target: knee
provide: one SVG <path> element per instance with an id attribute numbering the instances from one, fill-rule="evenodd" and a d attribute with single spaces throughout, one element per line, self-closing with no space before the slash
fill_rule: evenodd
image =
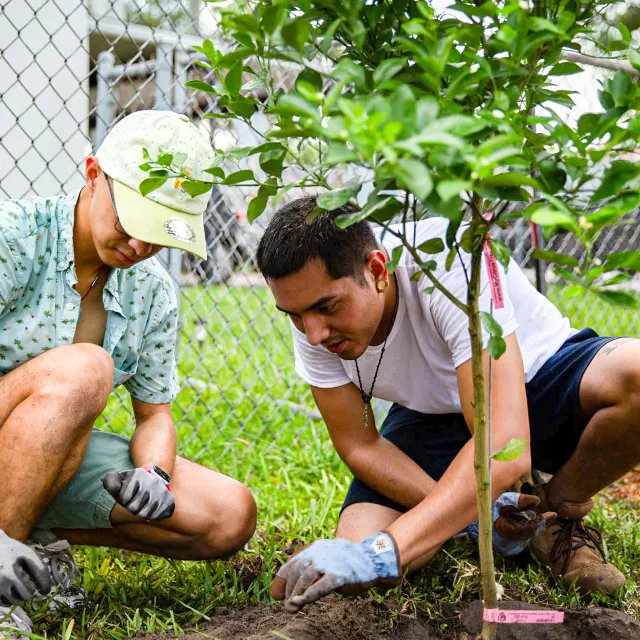
<path id="1" fill-rule="evenodd" d="M 87 419 L 94 419 L 104 410 L 113 385 L 113 360 L 104 349 L 96 345 L 83 343 L 59 347 L 47 353 L 49 357 L 42 377 L 38 382 L 37 393 L 44 396 L 51 401 L 53 406 L 63 403 L 65 409 Z"/>
<path id="2" fill-rule="evenodd" d="M 212 513 L 212 521 L 208 524 L 206 531 L 202 531 L 200 537 L 199 551 L 206 559 L 225 558 L 230 556 L 243 548 L 253 535 L 256 527 L 257 507 L 254 499 L 248 488 L 238 482 L 234 482 L 230 490 L 226 491 L 224 503 L 216 505 L 217 513 Z"/>
<path id="3" fill-rule="evenodd" d="M 640 414 L 640 365 L 630 362 L 620 373 L 620 378 L 619 391 L 621 395 L 620 402 L 627 405 L 633 411 Z"/>

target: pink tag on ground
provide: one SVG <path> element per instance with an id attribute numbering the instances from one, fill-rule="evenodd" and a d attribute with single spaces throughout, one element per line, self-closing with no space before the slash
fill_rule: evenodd
<path id="1" fill-rule="evenodd" d="M 511 610 L 489 609 L 484 609 L 483 620 L 487 622 L 491 622 L 509 624 L 557 624 L 564 622 L 564 612 L 556 611 L 525 611 Z"/>
<path id="2" fill-rule="evenodd" d="M 504 300 L 500 277 L 497 261 L 491 250 L 489 242 L 486 241 L 483 249 L 491 290 L 491 294 L 495 310 L 504 308 Z"/>

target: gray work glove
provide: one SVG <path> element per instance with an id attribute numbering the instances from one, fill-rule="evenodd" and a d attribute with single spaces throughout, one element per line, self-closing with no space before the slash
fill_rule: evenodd
<path id="1" fill-rule="evenodd" d="M 114 497 L 115 501 L 133 514 L 148 521 L 164 519 L 173 515 L 175 508 L 174 498 L 169 489 L 157 475 L 149 473 L 144 467 L 120 472 L 110 472 L 102 478 L 103 487 Z"/>
<path id="2" fill-rule="evenodd" d="M 51 589 L 51 577 L 49 569 L 40 559 L 34 550 L 25 544 L 8 536 L 4 531 L 0 530 L 0 605 L 7 606 L 17 605 L 32 598 L 37 591 L 44 595 L 48 594 Z"/>

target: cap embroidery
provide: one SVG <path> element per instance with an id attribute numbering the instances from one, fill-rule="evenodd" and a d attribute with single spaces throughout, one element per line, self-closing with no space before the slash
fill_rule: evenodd
<path id="1" fill-rule="evenodd" d="M 169 217 L 164 222 L 164 228 L 167 234 L 180 241 L 185 243 L 192 244 L 196 242 L 196 233 L 193 227 L 187 222 L 181 218 L 177 217 Z"/>

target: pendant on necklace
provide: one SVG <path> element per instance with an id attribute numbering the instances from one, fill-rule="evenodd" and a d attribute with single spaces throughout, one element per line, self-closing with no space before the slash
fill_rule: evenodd
<path id="1" fill-rule="evenodd" d="M 369 423 L 368 409 L 371 405 L 371 397 L 363 397 L 364 410 L 363 414 L 364 420 L 364 426 L 365 430 L 368 429 Z"/>

